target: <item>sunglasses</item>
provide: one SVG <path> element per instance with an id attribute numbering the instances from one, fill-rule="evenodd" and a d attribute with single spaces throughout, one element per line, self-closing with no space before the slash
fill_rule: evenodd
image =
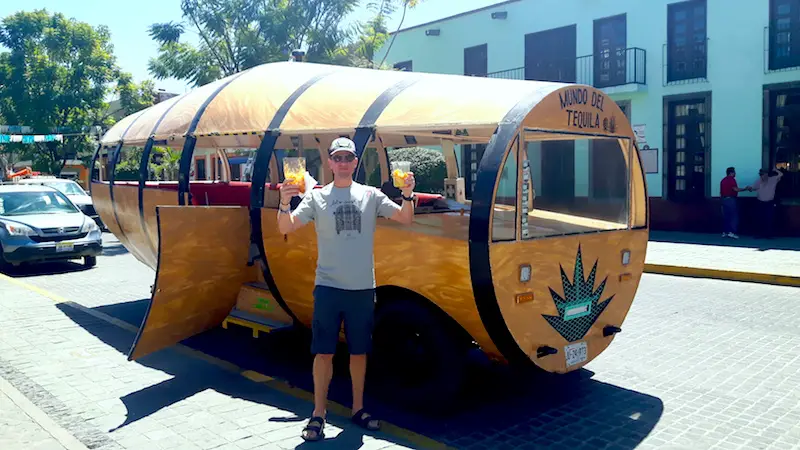
<path id="1" fill-rule="evenodd" d="M 331 158 L 334 162 L 338 163 L 343 162 L 350 162 L 354 161 L 355 157 L 356 156 L 352 154 L 349 154 L 345 155 L 335 155 L 331 156 Z"/>

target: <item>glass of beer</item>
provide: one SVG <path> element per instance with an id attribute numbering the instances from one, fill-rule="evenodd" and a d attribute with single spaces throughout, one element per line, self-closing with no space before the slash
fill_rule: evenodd
<path id="1" fill-rule="evenodd" d="M 392 169 L 392 173 L 393 185 L 398 188 L 403 188 L 406 184 L 406 180 L 408 176 L 408 172 L 410 171 L 410 162 L 406 161 L 391 162 Z"/>
<path id="2" fill-rule="evenodd" d="M 283 157 L 284 183 L 296 185 L 300 188 L 301 193 L 305 193 L 305 184 L 306 162 L 305 157 Z"/>

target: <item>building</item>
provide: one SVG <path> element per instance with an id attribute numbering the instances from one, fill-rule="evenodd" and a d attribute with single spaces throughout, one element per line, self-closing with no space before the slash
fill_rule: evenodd
<path id="1" fill-rule="evenodd" d="M 403 70 L 536 80 L 575 82 L 602 88 L 623 110 L 635 127 L 647 172 L 648 191 L 651 199 L 651 224 L 653 229 L 718 232 L 721 227 L 719 184 L 729 166 L 735 166 L 740 187 L 754 182 L 759 168 L 781 165 L 786 173 L 778 188 L 779 208 L 776 220 L 784 234 L 800 235 L 800 0 L 512 0 L 399 31 L 386 61 Z M 560 161 L 542 162 L 544 171 L 567 180 L 575 179 L 575 194 L 599 195 L 593 183 L 580 187 L 574 173 L 585 169 L 602 174 L 602 158 L 576 159 L 577 148 L 565 148 Z M 756 224 L 754 193 L 741 193 L 741 231 L 748 234 Z M 467 160 L 478 158 L 482 148 L 465 148 Z"/>

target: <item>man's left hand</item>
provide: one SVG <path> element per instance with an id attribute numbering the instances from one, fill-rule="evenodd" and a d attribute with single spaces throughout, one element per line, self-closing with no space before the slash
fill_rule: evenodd
<path id="1" fill-rule="evenodd" d="M 405 186 L 402 189 L 402 194 L 406 197 L 410 197 L 413 193 L 415 186 L 415 180 L 413 172 L 407 172 L 407 176 L 405 180 L 406 182 Z"/>

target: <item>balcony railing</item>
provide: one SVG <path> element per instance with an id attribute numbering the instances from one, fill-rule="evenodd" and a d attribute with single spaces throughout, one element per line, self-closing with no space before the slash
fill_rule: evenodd
<path id="1" fill-rule="evenodd" d="M 609 52 L 585 56 L 577 58 L 576 74 L 579 83 L 591 85 L 600 88 L 637 84 L 646 85 L 646 50 L 639 48 L 626 48 L 628 49 L 610 50 Z"/>
<path id="2" fill-rule="evenodd" d="M 639 48 L 630 48 L 602 55 L 589 55 L 562 61 L 552 61 L 544 62 L 531 70 L 527 71 L 525 67 L 521 67 L 489 73 L 485 76 L 492 78 L 513 79 L 521 80 L 532 79 L 551 81 L 573 82 L 590 85 L 600 88 L 604 88 L 634 84 L 646 85 L 646 50 Z M 563 79 L 561 74 L 568 74 L 569 79 Z M 530 73 L 530 78 L 526 78 L 526 72 Z M 569 74 L 573 67 L 576 72 Z"/>

